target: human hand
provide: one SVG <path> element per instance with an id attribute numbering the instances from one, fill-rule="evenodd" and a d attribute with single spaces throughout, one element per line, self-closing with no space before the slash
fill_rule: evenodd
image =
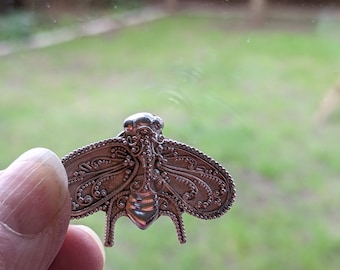
<path id="1" fill-rule="evenodd" d="M 49 150 L 41 148 L 35 148 L 23 154 L 6 169 L 0 172 L 0 269 L 12 270 L 16 269 L 21 270 L 53 270 L 76 269 L 103 270 L 105 255 L 103 247 L 99 239 L 92 230 L 84 226 L 69 225 L 71 209 L 70 196 L 68 190 L 67 178 L 65 170 L 59 158 Z"/>

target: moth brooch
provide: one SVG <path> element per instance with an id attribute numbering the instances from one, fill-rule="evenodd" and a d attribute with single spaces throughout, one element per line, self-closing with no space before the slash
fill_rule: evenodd
<path id="1" fill-rule="evenodd" d="M 114 227 L 117 220 L 122 216 L 126 216 L 141 229 L 145 229 L 161 215 L 170 217 L 175 225 L 180 243 L 186 243 L 186 238 L 182 215 L 185 212 L 202 219 L 214 219 L 224 214 L 231 207 L 236 195 L 235 186 L 231 175 L 218 163 L 200 151 L 188 145 L 165 138 L 162 134 L 164 123 L 160 117 L 147 113 L 138 113 L 127 118 L 124 122 L 124 130 L 116 137 L 97 142 L 76 150 L 65 156 L 62 160 L 68 174 L 68 185 L 72 203 L 72 218 L 81 218 L 92 214 L 100 210 L 106 212 L 106 223 L 105 246 L 114 246 Z"/>

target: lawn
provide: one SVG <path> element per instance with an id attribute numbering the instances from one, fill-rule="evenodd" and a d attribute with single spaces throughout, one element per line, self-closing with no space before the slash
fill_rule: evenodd
<path id="1" fill-rule="evenodd" d="M 340 148 L 338 139 L 340 134 L 340 109 L 336 111 L 322 125 L 314 126 L 313 117 L 326 91 L 340 77 L 340 38 L 322 35 L 313 31 L 231 30 L 227 20 L 185 15 L 179 15 L 95 37 L 81 39 L 44 49 L 20 52 L 0 59 L 0 150 L 0 167 L 4 168 L 22 152 L 32 147 L 42 146 L 52 149 L 61 157 L 74 149 L 95 141 L 115 136 L 121 131 L 124 118 L 136 112 L 147 111 L 161 116 L 165 122 L 164 135 L 197 147 L 223 164 L 236 180 L 237 196 L 234 206 L 226 215 L 216 220 L 204 221 L 184 214 L 188 242 L 184 245 L 178 244 L 175 228 L 169 218 L 162 217 L 145 231 L 141 231 L 126 218 L 121 218 L 116 224 L 114 248 L 106 248 L 107 260 L 105 269 L 337 269 L 340 264 L 340 215 L 338 209 L 340 202 Z M 104 234 L 105 214 L 101 212 L 76 222 L 90 226 L 103 238 Z"/>

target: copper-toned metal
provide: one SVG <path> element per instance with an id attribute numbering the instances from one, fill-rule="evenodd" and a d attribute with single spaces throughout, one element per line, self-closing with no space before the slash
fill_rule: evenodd
<path id="1" fill-rule="evenodd" d="M 114 246 L 114 225 L 119 217 L 126 216 L 141 229 L 145 229 L 161 215 L 169 216 L 175 224 L 180 243 L 186 243 L 186 237 L 181 213 L 185 212 L 202 219 L 212 219 L 220 216 L 230 209 L 236 194 L 234 182 L 229 173 L 218 163 L 200 151 L 187 145 L 166 138 L 162 135 L 163 123 L 162 119 L 149 113 L 138 113 L 127 118 L 124 122 L 124 130 L 116 137 L 91 144 L 72 152 L 66 156 L 62 160 L 67 172 L 72 203 L 72 218 L 81 218 L 101 210 L 106 212 L 106 227 L 105 246 Z"/>

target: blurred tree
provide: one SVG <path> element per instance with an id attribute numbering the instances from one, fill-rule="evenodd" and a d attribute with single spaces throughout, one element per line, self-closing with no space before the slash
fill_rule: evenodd
<path id="1" fill-rule="evenodd" d="M 170 0 L 98 0 L 0 0 L 0 11 L 7 11 L 23 7 L 30 10 L 42 8 L 49 6 L 61 9 L 73 9 L 77 8 L 83 9 L 95 7 L 107 7 L 121 5 L 130 5 L 131 2 L 138 3 L 164 3 L 167 8 L 171 10 L 176 10 L 181 3 L 184 3 L 188 1 Z M 262 23 L 264 18 L 267 4 L 274 4 L 279 6 L 292 5 L 298 7 L 311 7 L 322 8 L 331 5 L 340 5 L 340 0 L 233 0 L 210 0 L 208 1 L 195 0 L 191 1 L 200 3 L 204 2 L 211 3 L 224 3 L 228 2 L 228 5 L 236 5 L 249 3 L 251 22 L 256 23 Z"/>
<path id="2" fill-rule="evenodd" d="M 249 15 L 249 22 L 251 26 L 257 26 L 263 24 L 266 16 L 267 0 L 250 0 L 249 5 L 250 14 Z"/>
<path id="3" fill-rule="evenodd" d="M 19 6 L 20 6 L 20 1 L 12 0 L 0 0 L 0 13 L 6 12 L 10 11 Z"/>
<path id="4" fill-rule="evenodd" d="M 165 0 L 165 6 L 168 11 L 173 12 L 177 10 L 179 5 L 179 1 L 177 0 Z"/>

